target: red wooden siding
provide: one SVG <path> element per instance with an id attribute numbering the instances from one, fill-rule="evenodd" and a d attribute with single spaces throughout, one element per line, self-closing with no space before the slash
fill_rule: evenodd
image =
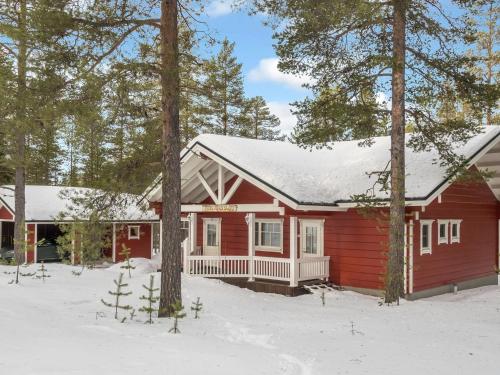
<path id="1" fill-rule="evenodd" d="M 0 220 L 12 220 L 14 219 L 13 216 L 4 206 L 0 205 Z"/>
<path id="2" fill-rule="evenodd" d="M 34 254 L 36 239 L 36 233 L 35 224 L 28 224 L 26 225 L 27 229 L 27 258 L 26 262 L 34 262 L 34 258 L 35 254 Z"/>
<path id="3" fill-rule="evenodd" d="M 498 226 L 498 202 L 486 183 L 464 185 L 455 183 L 443 192 L 441 203 L 436 200 L 426 207 L 425 212 L 420 212 L 420 219 L 436 220 L 432 223 L 432 254 L 420 255 L 420 222 L 415 220 L 414 261 L 414 291 L 419 291 L 447 284 L 494 274 L 497 262 Z M 438 245 L 438 219 L 459 219 L 463 220 L 461 224 L 460 243 Z"/>
<path id="4" fill-rule="evenodd" d="M 330 264 L 330 278 L 335 284 L 360 288 L 375 289 L 382 289 L 384 284 L 385 263 L 388 240 L 386 224 L 375 219 L 366 217 L 355 209 L 351 209 L 346 212 L 334 212 L 331 218 L 325 221 L 325 255 L 331 257 Z"/>
<path id="5" fill-rule="evenodd" d="M 124 257 L 119 254 L 122 250 L 122 244 L 131 249 L 130 257 L 136 257 L 151 258 L 151 249 L 152 243 L 151 234 L 151 223 L 132 224 L 116 224 L 116 241 L 115 245 L 116 257 L 116 262 L 124 261 Z M 128 226 L 140 226 L 140 239 L 128 239 Z"/>

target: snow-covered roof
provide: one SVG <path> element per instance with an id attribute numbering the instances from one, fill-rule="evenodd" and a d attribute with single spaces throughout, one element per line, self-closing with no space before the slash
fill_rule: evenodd
<path id="1" fill-rule="evenodd" d="M 390 137 L 377 137 L 371 146 L 361 146 L 359 141 L 348 141 L 331 143 L 330 148 L 308 150 L 287 142 L 270 141 L 206 134 L 197 137 L 184 149 L 181 157 L 183 181 L 187 181 L 192 176 L 197 177 L 191 172 L 196 159 L 209 159 L 225 165 L 230 171 L 258 184 L 277 198 L 284 198 L 295 205 L 341 205 L 352 201 L 353 195 L 365 194 L 374 184 L 377 176 L 372 173 L 385 170 L 390 160 Z M 408 201 L 425 200 L 448 179 L 445 166 L 440 165 L 438 152 L 434 149 L 424 152 L 414 152 L 411 147 L 406 147 L 406 197 Z M 500 139 L 500 126 L 490 126 L 464 144 L 455 144 L 455 153 L 471 160 L 486 148 L 491 147 Z M 156 186 L 148 190 L 147 198 L 151 200 L 161 199 L 157 178 Z M 375 192 L 378 199 L 389 199 L 389 193 L 378 188 Z M 199 163 L 199 168 L 209 168 L 207 161 Z"/>
<path id="2" fill-rule="evenodd" d="M 63 219 L 71 221 L 71 217 L 79 210 L 75 205 L 75 197 L 77 200 L 83 198 L 101 194 L 104 192 L 94 189 L 75 187 L 49 186 L 37 185 L 26 185 L 26 206 L 25 210 L 27 222 L 34 221 L 52 221 L 60 218 L 61 213 L 70 214 Z M 154 221 L 159 220 L 157 215 L 143 209 L 137 204 L 139 197 L 127 194 L 121 196 L 131 203 L 124 209 L 116 209 L 116 216 L 111 219 L 114 221 Z M 14 212 L 14 186 L 10 185 L 0 186 L 0 204 L 3 202 L 11 212 Z"/>

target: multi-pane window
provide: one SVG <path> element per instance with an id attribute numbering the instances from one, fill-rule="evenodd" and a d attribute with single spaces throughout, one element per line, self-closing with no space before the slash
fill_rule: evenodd
<path id="1" fill-rule="evenodd" d="M 134 239 L 140 239 L 140 226 L 130 225 L 132 226 L 128 226 L 128 238 L 129 240 Z"/>
<path id="2" fill-rule="evenodd" d="M 431 254 L 432 252 L 432 226 L 433 220 L 421 220 L 420 235 L 421 254 Z"/>
<path id="3" fill-rule="evenodd" d="M 318 228 L 315 226 L 305 226 L 305 240 L 304 253 L 311 254 L 317 254 L 318 250 Z"/>
<path id="4" fill-rule="evenodd" d="M 257 249 L 262 249 L 276 251 L 281 251 L 282 247 L 282 221 L 279 219 L 275 220 L 267 219 L 257 219 L 255 223 L 255 245 Z"/>
<path id="5" fill-rule="evenodd" d="M 206 244 L 208 246 L 218 246 L 217 233 L 217 224 L 213 223 L 207 223 L 206 230 L 207 241 Z"/>
<path id="6" fill-rule="evenodd" d="M 460 233 L 461 221 L 463 220 L 450 220 L 451 230 L 451 243 L 460 243 Z"/>
<path id="7" fill-rule="evenodd" d="M 189 235 L 189 221 L 187 220 L 181 220 L 181 241 L 184 241 Z"/>
<path id="8" fill-rule="evenodd" d="M 439 233 L 438 240 L 438 244 L 448 244 L 449 242 L 449 237 L 448 233 L 449 229 L 449 220 L 438 220 L 438 229 Z"/>

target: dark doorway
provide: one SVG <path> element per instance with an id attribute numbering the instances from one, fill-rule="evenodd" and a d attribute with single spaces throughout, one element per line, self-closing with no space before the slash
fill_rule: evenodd
<path id="1" fill-rule="evenodd" d="M 14 222 L 0 222 L 1 228 L 0 248 L 5 249 L 13 249 L 14 247 Z"/>
<path id="2" fill-rule="evenodd" d="M 41 242 L 37 246 L 37 262 L 46 261 L 61 261 L 61 256 L 58 251 L 57 246 L 57 238 L 62 235 L 62 233 L 58 226 L 53 224 L 37 224 L 37 242 Z"/>

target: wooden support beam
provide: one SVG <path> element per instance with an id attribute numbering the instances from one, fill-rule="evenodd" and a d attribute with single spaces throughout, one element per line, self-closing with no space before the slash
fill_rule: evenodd
<path id="1" fill-rule="evenodd" d="M 225 193 L 225 184 L 224 173 L 224 169 L 222 165 L 218 164 L 218 173 L 217 177 L 218 187 L 217 186 L 218 201 L 217 203 L 221 204 L 223 201 Z"/>
<path id="2" fill-rule="evenodd" d="M 208 193 L 212 199 L 214 203 L 219 204 L 218 198 L 216 194 L 213 191 L 208 183 L 200 172 L 197 173 L 198 178 L 202 184 L 205 189 Z"/>
<path id="3" fill-rule="evenodd" d="M 238 176 L 238 177 L 234 182 L 229 190 L 222 200 L 222 204 L 227 204 L 243 181 L 243 178 L 242 178 Z"/>

